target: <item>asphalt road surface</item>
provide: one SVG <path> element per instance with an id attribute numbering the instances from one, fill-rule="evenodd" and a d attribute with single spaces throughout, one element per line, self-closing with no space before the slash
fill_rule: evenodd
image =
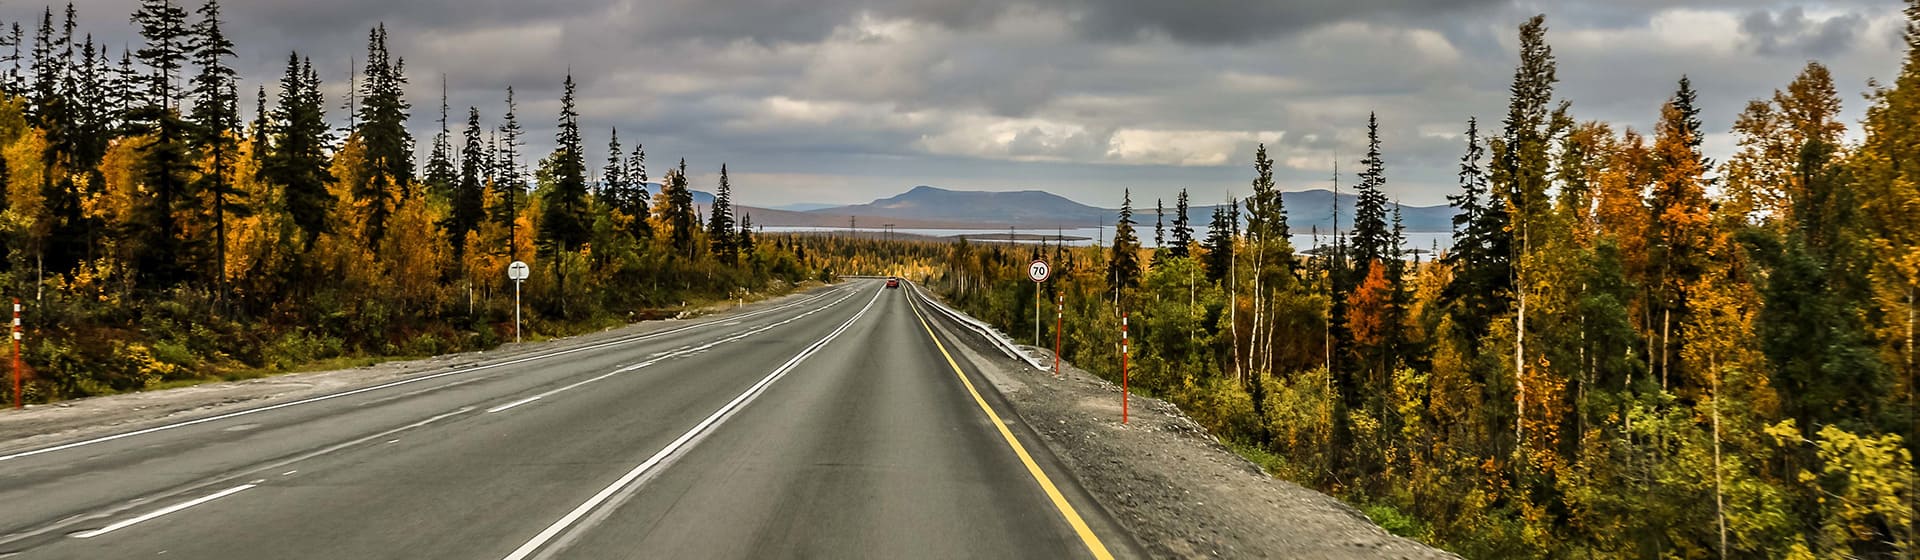
<path id="1" fill-rule="evenodd" d="M 956 346 L 972 343 L 907 289 L 884 289 L 880 281 L 862 280 L 820 290 L 788 302 L 659 332 L 420 374 L 385 383 L 29 449 L 0 451 L 0 558 L 458 558 L 1077 558 L 1137 555 L 1137 547 L 1064 471 Z"/>

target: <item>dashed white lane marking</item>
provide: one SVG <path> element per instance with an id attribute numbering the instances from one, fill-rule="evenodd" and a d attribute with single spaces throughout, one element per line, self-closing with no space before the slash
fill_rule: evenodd
<path id="1" fill-rule="evenodd" d="M 692 329 L 716 325 L 712 323 L 702 323 L 674 329 L 495 363 L 406 379 L 384 384 L 224 414 L 101 437 L 60 445 L 0 456 L 0 462 L 60 451 L 195 425 L 223 420 L 328 400 L 455 375 L 508 366 L 552 357 L 577 353 L 656 338 Z M 787 304 L 738 316 L 739 319 L 766 314 L 823 299 L 838 289 Z"/>
<path id="2" fill-rule="evenodd" d="M 231 488 L 206 496 L 160 509 L 92 531 L 88 531 L 72 535 L 76 538 L 87 539 L 102 535 L 170 514 L 246 490 L 257 486 L 257 482 L 242 485 Z"/>
<path id="3" fill-rule="evenodd" d="M 649 357 L 647 361 L 619 368 L 606 373 L 532 396 L 487 409 L 486 413 L 498 413 L 617 375 L 646 368 L 664 361 L 684 356 L 703 353 L 717 346 L 744 339 L 793 322 L 814 314 L 834 307 L 857 294 L 850 294 L 833 302 L 787 319 L 733 334 L 729 336 L 696 346 L 692 345 L 684 346 L 671 352 L 659 353 Z"/>

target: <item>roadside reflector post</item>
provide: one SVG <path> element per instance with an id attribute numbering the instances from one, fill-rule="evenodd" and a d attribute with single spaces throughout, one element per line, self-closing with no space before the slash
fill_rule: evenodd
<path id="1" fill-rule="evenodd" d="M 22 307 L 18 298 L 13 298 L 12 338 L 13 350 L 13 400 L 14 408 L 18 409 L 23 407 L 23 392 L 22 388 L 23 366 L 20 351 L 21 342 L 23 337 L 23 330 L 21 317 Z"/>
<path id="2" fill-rule="evenodd" d="M 522 326 L 521 311 L 521 285 L 530 275 L 530 268 L 525 262 L 515 260 L 508 267 L 508 277 L 514 284 L 514 325 L 515 343 L 520 343 Z"/>
<path id="3" fill-rule="evenodd" d="M 1064 294 L 1060 292 L 1056 292 L 1056 343 L 1054 353 L 1054 362 L 1053 373 L 1057 378 L 1060 374 L 1061 331 L 1063 327 L 1063 308 Z"/>
<path id="4" fill-rule="evenodd" d="M 1128 423 L 1129 403 L 1129 376 L 1128 367 L 1129 347 L 1128 324 L 1128 314 L 1123 312 L 1122 331 L 1122 390 L 1123 394 L 1122 407 L 1122 424 Z"/>

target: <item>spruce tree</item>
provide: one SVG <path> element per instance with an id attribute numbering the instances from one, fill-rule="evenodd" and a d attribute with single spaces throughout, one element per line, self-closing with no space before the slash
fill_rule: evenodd
<path id="1" fill-rule="evenodd" d="M 628 232 L 635 238 L 644 242 L 652 238 L 653 232 L 650 218 L 650 193 L 648 187 L 649 180 L 645 162 L 646 156 L 643 146 L 636 142 L 631 156 L 626 160 L 624 174 L 631 185 L 627 197 L 622 203 L 621 210 L 632 218 Z"/>
<path id="2" fill-rule="evenodd" d="M 1172 245 L 1170 249 L 1170 256 L 1177 258 L 1189 257 L 1190 247 L 1193 242 L 1192 230 L 1189 218 L 1189 196 L 1186 188 L 1181 188 L 1176 200 L 1176 214 L 1172 232 Z"/>
<path id="3" fill-rule="evenodd" d="M 497 142 L 493 142 L 493 165 L 488 167 L 495 178 L 493 184 L 499 195 L 492 213 L 494 219 L 506 225 L 509 233 L 505 252 L 511 260 L 518 260 L 518 214 L 525 188 L 524 179 L 520 171 L 518 150 L 521 145 L 520 136 L 523 132 L 517 120 L 517 108 L 512 87 L 508 87 L 506 94 L 506 111 L 503 117 L 503 123 L 497 130 Z"/>
<path id="4" fill-rule="evenodd" d="M 623 149 L 619 140 L 617 128 L 611 130 L 608 148 L 609 152 L 607 162 L 601 172 L 601 186 L 598 192 L 598 202 L 601 207 L 625 212 L 630 182 L 626 174 Z"/>
<path id="5" fill-rule="evenodd" d="M 329 216 L 335 200 L 328 187 L 335 180 L 331 173 L 328 154 L 332 140 L 325 116 L 324 98 L 319 89 L 320 82 L 309 61 L 294 53 L 289 56 L 287 72 L 281 80 L 279 98 L 268 127 L 272 141 L 261 170 L 263 180 L 277 186 L 281 194 L 281 205 L 299 231 L 298 252 L 304 254 L 309 251 L 320 234 L 331 231 Z"/>
<path id="6" fill-rule="evenodd" d="M 1391 236 L 1387 219 L 1387 200 L 1383 190 L 1385 179 L 1378 127 L 1377 115 L 1370 114 L 1368 124 L 1368 150 L 1359 175 L 1358 198 L 1355 205 L 1352 235 L 1353 247 L 1357 261 L 1354 279 L 1364 278 L 1369 274 L 1371 267 L 1384 264 L 1387 259 L 1395 257 L 1390 252 Z"/>
<path id="7" fill-rule="evenodd" d="M 409 196 L 413 178 L 412 137 L 406 126 L 410 106 L 404 99 L 404 59 L 393 59 L 387 47 L 388 32 L 381 23 L 369 32 L 366 78 L 359 89 L 364 101 L 359 107 L 355 132 L 366 147 L 368 170 L 360 184 L 350 186 L 352 195 L 366 206 L 367 217 L 363 241 L 376 248 L 386 232 L 387 221 L 399 199 Z"/>
<path id="8" fill-rule="evenodd" d="M 662 189 L 665 200 L 663 206 L 658 210 L 661 214 L 661 223 L 669 229 L 669 243 L 677 257 L 694 258 L 695 242 L 694 230 L 697 226 L 692 199 L 685 175 L 685 162 L 683 158 L 678 169 L 670 170 L 663 181 Z"/>
<path id="9" fill-rule="evenodd" d="M 446 79 L 443 74 L 442 79 L 442 92 L 440 108 L 440 129 L 434 138 L 432 148 L 424 172 L 424 178 L 428 192 L 438 199 L 450 201 L 454 196 L 453 191 L 461 177 L 453 162 L 454 154 L 450 126 Z"/>
<path id="10" fill-rule="evenodd" d="M 727 165 L 723 163 L 718 186 L 712 206 L 707 227 L 710 247 L 715 258 L 726 264 L 733 264 L 737 262 L 738 250 L 733 238 L 735 230 L 731 197 L 731 188 Z"/>
<path id="11" fill-rule="evenodd" d="M 479 110 L 470 106 L 467 122 L 463 135 L 459 178 L 451 196 L 450 210 L 446 229 L 456 256 L 464 254 L 466 234 L 478 230 L 485 213 L 484 174 L 485 154 L 481 135 L 482 131 Z"/>
<path id="12" fill-rule="evenodd" d="M 188 125 L 175 108 L 178 94 L 173 88 L 174 77 L 188 58 L 192 37 L 185 9 L 173 5 L 171 0 L 143 0 L 140 10 L 132 16 L 146 42 L 135 54 L 151 69 L 146 105 L 137 110 L 136 122 L 142 123 L 152 135 L 135 172 L 147 190 L 146 195 L 135 208 L 133 220 L 139 232 L 135 260 L 140 286 L 150 288 L 168 288 L 183 280 L 183 272 L 191 268 L 193 247 L 184 237 L 176 215 L 197 213 L 196 196 L 190 189 L 192 158 L 189 145 Z"/>
<path id="13" fill-rule="evenodd" d="M 1480 164 L 1486 153 L 1477 126 L 1477 120 L 1470 119 L 1466 133 L 1467 149 L 1460 162 L 1458 177 L 1461 192 L 1446 197 L 1456 212 L 1452 219 L 1452 246 L 1443 261 L 1452 268 L 1452 278 L 1443 291 L 1443 299 L 1451 303 L 1452 315 L 1456 323 L 1463 327 L 1465 340 L 1477 340 L 1485 334 L 1492 318 L 1506 312 L 1512 288 L 1511 260 L 1513 255 L 1505 205 L 1489 198 L 1488 176 Z"/>
<path id="14" fill-rule="evenodd" d="M 242 196 L 235 187 L 231 171 L 237 153 L 233 135 L 241 126 L 238 110 L 237 74 L 224 60 L 234 57 L 233 43 L 224 36 L 218 0 L 209 0 L 196 11 L 202 19 L 193 26 L 193 60 L 200 71 L 192 80 L 192 93 L 195 99 L 192 114 L 196 143 L 211 163 L 211 168 L 202 175 L 196 187 L 209 200 L 214 233 L 211 278 L 224 294 L 229 214 L 245 216 L 249 209 L 233 203 Z"/>
<path id="15" fill-rule="evenodd" d="M 565 80 L 556 140 L 557 148 L 549 160 L 549 173 L 553 183 L 543 199 L 539 238 L 540 243 L 552 257 L 557 257 L 559 253 L 576 251 L 588 241 L 591 234 L 591 218 L 589 211 L 583 147 L 575 101 L 575 82 L 569 74 Z M 558 267 L 559 259 L 555 258 L 551 261 Z"/>
<path id="16" fill-rule="evenodd" d="M 1209 231 L 1203 245 L 1207 252 L 1205 261 L 1208 278 L 1217 284 L 1226 280 L 1231 272 L 1238 229 L 1237 219 L 1234 215 L 1238 202 L 1230 199 L 1226 205 L 1214 208 L 1209 226 Z"/>
<path id="17" fill-rule="evenodd" d="M 1123 201 L 1115 226 L 1114 238 L 1108 265 L 1107 276 L 1109 292 L 1124 293 L 1127 289 L 1139 287 L 1141 268 L 1138 255 L 1140 247 L 1135 233 L 1130 193 L 1130 189 L 1123 191 Z"/>
<path id="18" fill-rule="evenodd" d="M 1156 199 L 1154 237 L 1156 243 L 1152 258 L 1152 265 L 1157 266 L 1163 262 L 1167 254 L 1165 239 L 1164 214 L 1164 205 L 1162 199 Z"/>
<path id="19" fill-rule="evenodd" d="M 755 242 L 752 222 L 750 214 L 741 213 L 739 228 L 735 236 L 735 241 L 738 251 L 747 261 L 751 262 L 755 249 Z"/>

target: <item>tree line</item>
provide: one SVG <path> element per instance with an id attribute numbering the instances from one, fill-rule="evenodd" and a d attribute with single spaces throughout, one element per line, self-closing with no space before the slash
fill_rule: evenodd
<path id="1" fill-rule="evenodd" d="M 1770 558 L 1909 557 L 1914 552 L 1915 311 L 1920 282 L 1920 64 L 1920 2 L 1909 2 L 1908 54 L 1896 80 L 1872 85 L 1859 140 L 1850 142 L 1830 71 L 1812 61 L 1784 88 L 1742 107 L 1732 130 L 1739 148 L 1725 163 L 1705 156 L 1698 91 L 1683 75 L 1648 133 L 1581 118 L 1554 92 L 1556 66 L 1543 16 L 1521 25 L 1509 107 L 1496 132 L 1484 133 L 1475 118 L 1464 123 L 1452 248 L 1436 257 L 1408 251 L 1396 206 L 1388 203 L 1378 119 L 1369 117 L 1353 222 L 1322 248 L 1303 253 L 1291 246 L 1288 213 L 1332 210 L 1283 207 L 1264 145 L 1255 152 L 1250 194 L 1216 208 L 1198 241 L 1183 189 L 1175 203 L 1171 240 L 1143 250 L 1128 195 L 1110 248 L 951 246 L 946 267 L 927 275 L 950 300 L 1014 333 L 1030 331 L 1035 289 L 1066 298 L 1065 356 L 1103 375 L 1117 376 L 1119 321 L 1129 316 L 1135 338 L 1132 385 L 1174 401 L 1236 448 L 1281 476 L 1347 498 L 1390 529 L 1475 557 Z M 1027 259 L 1046 256 L 1055 263 L 1055 279 L 1038 288 L 1023 278 Z M 1155 240 L 1166 240 L 1166 218 L 1156 202 Z"/>
<path id="2" fill-rule="evenodd" d="M 130 19 L 141 37 L 140 47 L 114 54 L 77 28 L 75 7 L 45 9 L 30 39 L 17 21 L 0 38 L 0 156 L 0 284 L 28 300 L 29 400 L 45 401 L 292 367 L 335 358 L 425 354 L 490 347 L 512 329 L 506 266 L 516 260 L 529 262 L 536 274 L 526 285 L 533 332 L 563 334 L 671 312 L 706 301 L 784 290 L 821 277 L 831 264 L 806 254 L 804 236 L 758 237 L 748 215 L 735 215 L 727 166 L 721 165 L 716 203 L 696 207 L 684 159 L 652 181 L 641 142 L 626 147 L 615 130 L 599 169 L 589 167 L 573 76 L 564 77 L 555 151 L 529 163 L 517 103 L 509 86 L 497 122 L 486 123 L 479 107 L 467 107 L 463 124 L 447 105 L 443 76 L 437 129 L 422 143 L 406 125 L 413 112 L 404 57 L 392 52 L 384 24 L 368 30 L 364 63 L 350 74 L 346 100 L 328 100 L 311 59 L 292 51 L 276 84 L 257 87 L 252 120 L 243 120 L 235 54 L 217 0 L 190 11 L 171 0 L 142 0 Z"/>

